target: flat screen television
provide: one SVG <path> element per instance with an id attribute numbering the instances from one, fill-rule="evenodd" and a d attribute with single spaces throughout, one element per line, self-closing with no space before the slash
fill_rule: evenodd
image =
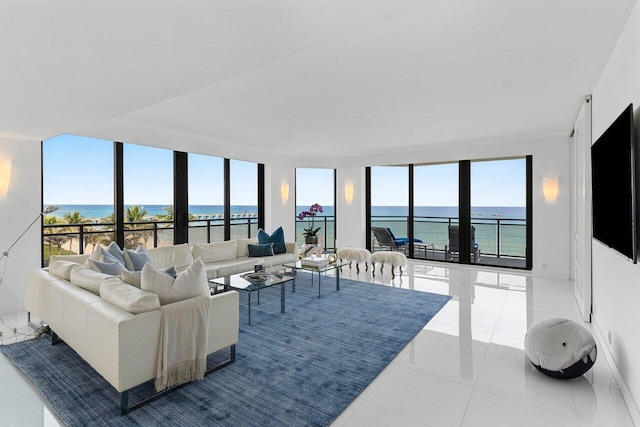
<path id="1" fill-rule="evenodd" d="M 633 104 L 630 104 L 598 139 L 591 147 L 592 177 L 592 213 L 593 237 L 599 241 L 625 256 L 635 263 L 637 259 L 636 200 L 637 200 L 636 153 L 634 142 L 634 117 Z"/>

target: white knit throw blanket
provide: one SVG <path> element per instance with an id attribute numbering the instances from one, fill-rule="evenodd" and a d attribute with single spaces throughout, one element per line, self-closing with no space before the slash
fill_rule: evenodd
<path id="1" fill-rule="evenodd" d="M 208 294 L 161 306 L 161 338 L 158 356 L 157 371 L 155 386 L 156 392 L 181 384 L 203 378 L 206 370 L 207 362 L 208 332 L 210 303 Z"/>

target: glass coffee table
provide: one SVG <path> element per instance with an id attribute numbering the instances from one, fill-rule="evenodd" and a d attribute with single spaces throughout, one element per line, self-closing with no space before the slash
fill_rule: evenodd
<path id="1" fill-rule="evenodd" d="M 292 281 L 292 292 L 295 292 L 295 275 L 290 275 L 277 273 L 259 272 L 248 272 L 208 280 L 212 294 L 229 290 L 231 289 L 247 293 L 248 297 L 248 324 L 251 325 L 251 297 L 252 293 L 257 292 L 257 304 L 260 305 L 260 295 L 259 291 L 273 286 L 280 285 L 281 307 L 281 313 L 285 313 L 285 284 Z"/>
<path id="2" fill-rule="evenodd" d="M 319 266 L 319 267 L 303 265 L 302 261 L 284 263 L 282 267 L 291 268 L 294 274 L 298 271 L 307 271 L 311 273 L 311 281 L 312 287 L 314 282 L 314 273 L 317 273 L 318 277 L 318 297 L 321 298 L 321 275 L 332 270 L 335 270 L 335 277 L 336 291 L 340 291 L 340 268 L 348 264 L 348 262 L 343 262 L 337 261 L 324 266 Z"/>

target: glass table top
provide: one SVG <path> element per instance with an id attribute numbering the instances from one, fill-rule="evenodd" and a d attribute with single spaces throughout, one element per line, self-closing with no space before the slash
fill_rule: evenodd
<path id="1" fill-rule="evenodd" d="M 278 273 L 260 272 L 247 272 L 208 280 L 211 288 L 219 286 L 229 287 L 236 290 L 241 290 L 247 292 L 251 292 L 293 280 L 295 278 L 291 275 Z"/>

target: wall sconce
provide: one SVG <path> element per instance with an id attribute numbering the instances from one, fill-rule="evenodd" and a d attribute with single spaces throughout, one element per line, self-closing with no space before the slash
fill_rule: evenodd
<path id="1" fill-rule="evenodd" d="M 344 188 L 345 194 L 345 199 L 348 204 L 352 203 L 354 195 L 354 188 L 353 183 L 346 183 Z"/>
<path id="2" fill-rule="evenodd" d="M 558 194 L 559 189 L 558 182 L 558 178 L 543 178 L 543 193 L 544 197 L 547 202 L 552 202 L 556 201 Z"/>
<path id="3" fill-rule="evenodd" d="M 4 196 L 7 194 L 11 176 L 11 168 L 12 164 L 10 160 L 0 160 L 0 196 Z"/>
<path id="4" fill-rule="evenodd" d="M 281 183 L 280 191 L 282 204 L 283 203 L 285 203 L 288 201 L 289 195 L 289 184 L 287 183 Z"/>

